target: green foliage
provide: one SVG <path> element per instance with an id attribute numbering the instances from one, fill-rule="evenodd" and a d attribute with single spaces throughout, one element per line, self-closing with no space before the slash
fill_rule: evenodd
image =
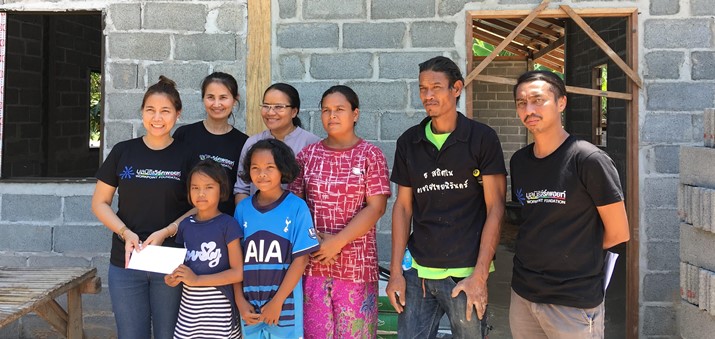
<path id="1" fill-rule="evenodd" d="M 472 49 L 475 56 L 480 56 L 485 57 L 489 55 L 495 48 L 495 46 L 475 38 L 473 41 L 473 45 Z M 504 50 L 502 50 L 497 56 L 514 56 L 515 54 L 509 52 Z"/>
<path id="2" fill-rule="evenodd" d="M 89 122 L 90 132 L 90 141 L 95 142 L 99 142 L 101 135 L 101 73 L 92 71 L 94 72 L 90 72 L 90 107 L 89 114 L 90 118 Z"/>

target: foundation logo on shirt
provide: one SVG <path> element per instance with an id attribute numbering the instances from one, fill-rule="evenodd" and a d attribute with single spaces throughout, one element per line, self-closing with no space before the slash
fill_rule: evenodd
<path id="1" fill-rule="evenodd" d="M 523 193 L 522 189 L 516 189 L 516 196 L 519 201 L 522 205 L 529 204 L 547 203 L 552 204 L 566 204 L 566 191 L 550 191 L 545 189 L 541 190 L 532 191 L 525 194 Z"/>
<path id="2" fill-rule="evenodd" d="M 225 168 L 231 169 L 234 167 L 235 161 L 234 161 L 217 156 L 213 155 L 205 154 L 201 154 L 203 155 L 199 155 L 199 159 L 202 160 L 209 159 L 209 158 L 215 161 Z"/>
<path id="3" fill-rule="evenodd" d="M 125 166 L 123 171 L 121 172 L 120 177 L 122 179 L 131 179 L 135 174 L 132 166 Z"/>
<path id="4" fill-rule="evenodd" d="M 181 181 L 181 171 L 171 171 L 151 169 L 137 169 L 136 171 L 135 178 L 148 179 L 152 180 L 157 179 L 167 179 Z"/>

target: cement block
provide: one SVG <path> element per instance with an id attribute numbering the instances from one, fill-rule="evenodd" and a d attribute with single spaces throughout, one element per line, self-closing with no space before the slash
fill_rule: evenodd
<path id="1" fill-rule="evenodd" d="M 243 57 L 239 57 L 236 62 L 225 64 L 218 64 L 214 65 L 213 71 L 218 72 L 222 72 L 227 73 L 233 76 L 238 81 L 239 85 L 239 92 L 245 89 L 243 88 L 246 76 L 245 69 L 245 61 Z M 239 44 L 239 54 L 246 54 L 242 52 L 243 47 Z M 242 94 L 241 98 L 246 98 Z"/>
<path id="2" fill-rule="evenodd" d="M 370 110 L 362 110 L 361 108 L 359 119 L 355 128 L 355 133 L 360 137 L 367 140 L 372 141 L 379 139 L 378 134 L 379 130 L 378 126 L 378 122 L 380 119 L 380 113 L 376 111 Z"/>
<path id="3" fill-rule="evenodd" d="M 405 109 L 407 102 L 407 84 L 398 80 L 393 82 L 350 82 L 346 84 L 352 88 L 359 96 L 361 103 L 361 109 L 372 110 L 390 110 Z"/>
<path id="4" fill-rule="evenodd" d="M 110 86 L 115 89 L 123 90 L 128 89 L 136 89 L 138 80 L 138 65 L 132 64 L 110 63 L 109 66 L 110 71 L 108 73 Z"/>
<path id="5" fill-rule="evenodd" d="M 52 226 L 46 226 L 20 225 L 15 224 L 9 225 L 0 225 L 0 248 L 7 251 L 30 252 L 52 251 Z"/>
<path id="6" fill-rule="evenodd" d="M 302 12 L 305 19 L 363 19 L 367 18 L 365 1 L 361 0 L 345 0 L 341 1 L 321 0 L 304 0 Z"/>
<path id="7" fill-rule="evenodd" d="M 109 292 L 107 285 L 107 282 L 103 280 L 102 282 L 104 285 L 101 292 L 97 294 L 86 294 L 82 296 L 82 301 L 83 311 L 84 315 L 93 314 L 111 312 L 111 300 Z"/>
<path id="8" fill-rule="evenodd" d="M 91 202 L 92 196 L 69 196 L 64 198 L 64 222 L 97 222 L 97 219 L 91 211 Z"/>
<path id="9" fill-rule="evenodd" d="M 649 160 L 655 172 L 667 174 L 675 174 L 679 173 L 679 159 L 680 147 L 667 145 L 668 146 L 655 146 L 649 154 Z"/>
<path id="10" fill-rule="evenodd" d="M 675 240 L 679 238 L 679 228 L 680 222 L 675 209 L 671 208 L 664 209 L 644 209 L 645 221 L 645 230 L 648 240 Z"/>
<path id="11" fill-rule="evenodd" d="M 715 167 L 715 149 L 713 148 L 686 146 L 682 146 L 680 154 L 680 180 L 682 184 L 710 188 L 715 190 L 715 171 L 711 170 Z"/>
<path id="12" fill-rule="evenodd" d="M 282 19 L 292 18 L 296 16 L 296 9 L 297 5 L 296 4 L 297 0 L 278 0 L 279 13 L 279 17 Z"/>
<path id="13" fill-rule="evenodd" d="M 649 10 L 651 15 L 670 15 L 677 14 L 680 8 L 679 4 L 679 0 L 651 0 Z"/>
<path id="14" fill-rule="evenodd" d="M 381 121 L 381 139 L 386 140 L 396 140 L 409 128 L 420 123 L 424 119 L 425 115 L 420 112 L 410 114 L 402 112 L 386 112 L 382 114 Z"/>
<path id="15" fill-rule="evenodd" d="M 713 6 L 712 0 L 690 0 L 690 6 L 692 15 L 697 16 L 702 16 L 715 15 L 715 6 Z"/>
<path id="16" fill-rule="evenodd" d="M 435 13 L 435 0 L 372 0 L 371 7 L 371 19 L 387 19 L 410 18 L 421 18 L 434 17 Z"/>
<path id="17" fill-rule="evenodd" d="M 19 321 L 14 321 L 0 328 L 0 338 L 20 338 L 20 331 L 21 327 Z"/>
<path id="18" fill-rule="evenodd" d="M 331 23 L 309 23 L 307 24 L 282 24 L 278 25 L 276 35 L 277 41 L 277 45 L 282 48 L 334 48 L 338 47 L 338 25 Z"/>
<path id="19" fill-rule="evenodd" d="M 647 273 L 644 277 L 642 290 L 644 294 L 644 301 L 663 302 L 671 302 L 679 300 L 679 275 L 677 270 L 673 272 L 663 273 Z"/>
<path id="20" fill-rule="evenodd" d="M 170 55 L 170 35 L 161 33 L 145 33 L 110 33 L 108 36 L 108 58 L 115 59 L 149 60 L 162 61 L 167 60 Z"/>
<path id="21" fill-rule="evenodd" d="M 111 150 L 111 148 L 119 142 L 133 138 L 133 126 L 131 123 L 115 122 L 106 122 L 105 127 L 104 146 L 106 150 Z M 104 152 L 104 156 L 108 155 L 108 152 Z"/>
<path id="22" fill-rule="evenodd" d="M 678 324 L 676 324 L 680 332 L 680 337 L 690 339 L 703 338 L 703 334 L 710 333 L 715 333 L 715 322 L 709 314 L 698 309 L 698 307 L 687 303 L 683 301 L 676 304 L 678 309 Z"/>
<path id="23" fill-rule="evenodd" d="M 407 79 L 414 80 L 418 78 L 419 74 L 419 64 L 433 57 L 441 55 L 441 52 L 397 52 L 393 53 L 382 53 L 378 54 L 379 70 L 379 77 L 385 79 Z"/>
<path id="24" fill-rule="evenodd" d="M 646 246 L 647 248 L 647 253 L 646 257 L 647 261 L 647 270 L 658 270 L 677 271 L 679 267 L 679 260 L 678 256 L 679 246 L 678 242 L 649 241 Z"/>
<path id="25" fill-rule="evenodd" d="M 363 79 L 372 77 L 372 63 L 373 55 L 370 53 L 333 53 L 329 54 L 311 54 L 310 73 L 313 78 L 318 79 Z"/>
<path id="26" fill-rule="evenodd" d="M 121 93 L 106 93 L 105 119 L 114 120 L 141 119 L 141 107 L 144 93 L 121 92 Z M 104 131 L 110 131 L 107 127 Z"/>
<path id="27" fill-rule="evenodd" d="M 147 2 L 144 6 L 144 15 L 143 28 L 148 29 L 174 30 L 187 31 L 205 31 L 207 8 L 204 4 L 184 3 L 167 3 Z"/>
<path id="28" fill-rule="evenodd" d="M 58 220 L 61 215 L 61 198 L 57 196 L 45 195 L 4 194 L 2 197 L 2 216 L 1 220 L 6 221 L 49 221 Z"/>
<path id="29" fill-rule="evenodd" d="M 188 35 L 179 35 L 175 36 L 175 60 L 195 60 L 206 61 L 229 60 L 235 60 L 237 57 L 237 36 L 234 34 L 192 34 Z"/>
<path id="30" fill-rule="evenodd" d="M 396 141 L 387 141 L 383 140 L 381 141 L 376 141 L 372 143 L 379 147 L 383 152 L 387 160 L 388 164 L 388 168 L 393 169 L 395 151 L 396 149 Z M 393 195 L 397 194 L 396 193 L 396 187 L 392 184 Z"/>
<path id="31" fill-rule="evenodd" d="M 225 32 L 243 32 L 245 22 L 244 21 L 244 17 L 245 17 L 242 4 L 236 3 L 226 3 L 217 8 L 218 14 L 216 18 L 216 24 L 219 30 Z"/>
<path id="32" fill-rule="evenodd" d="M 305 66 L 300 54 L 290 54 L 279 56 L 279 67 L 282 80 L 298 80 L 302 79 L 306 75 Z"/>
<path id="33" fill-rule="evenodd" d="M 24 255 L 19 255 L 12 252 L 0 252 L 0 267 L 26 267 L 27 265 L 28 257 Z M 2 338 L 1 334 L 0 338 Z"/>
<path id="34" fill-rule="evenodd" d="M 301 109 L 303 112 L 311 110 L 319 111 L 320 106 L 320 102 L 323 92 L 333 85 L 337 85 L 338 81 L 321 81 L 319 82 L 290 82 L 298 91 L 300 93 L 301 103 Z M 305 124 L 307 121 L 307 114 L 299 113 L 299 115 Z M 318 112 L 317 130 L 323 130 L 319 117 L 320 117 Z M 363 99 L 359 92 L 357 93 L 362 104 Z"/>
<path id="35" fill-rule="evenodd" d="M 116 327 L 115 320 L 113 315 L 97 315 L 95 316 L 85 316 L 84 319 L 85 328 L 84 329 L 85 336 L 88 338 L 103 338 L 112 339 L 116 338 Z"/>
<path id="36" fill-rule="evenodd" d="M 343 26 L 343 48 L 399 48 L 403 47 L 403 42 L 407 26 L 403 23 L 377 23 L 372 22 L 368 23 L 345 23 Z"/>
<path id="37" fill-rule="evenodd" d="M 177 85 L 177 89 L 200 89 L 202 80 L 209 74 L 209 65 L 205 63 L 183 63 L 179 64 L 171 63 L 160 63 L 146 66 L 148 76 L 147 77 L 150 82 L 156 81 L 161 74 L 173 80 Z"/>
<path id="38" fill-rule="evenodd" d="M 414 22 L 411 27 L 410 31 L 412 46 L 415 47 L 454 47 L 455 31 L 458 24 L 451 22 L 446 22 L 426 21 L 424 22 Z"/>
<path id="39" fill-rule="evenodd" d="M 60 339 L 65 337 L 61 335 L 56 331 L 43 319 L 38 316 L 34 313 L 29 313 L 21 318 L 22 325 L 20 338 L 32 338 L 55 339 Z"/>
<path id="40" fill-rule="evenodd" d="M 538 0 L 499 0 L 499 4 L 538 4 L 542 1 Z"/>
<path id="41" fill-rule="evenodd" d="M 91 267 L 95 267 L 97 270 L 97 276 L 99 276 L 102 281 L 102 286 L 108 286 L 108 272 L 110 261 L 109 253 L 99 255 L 92 257 L 90 264 Z M 109 251 L 112 244 L 108 244 L 106 250 Z"/>
<path id="42" fill-rule="evenodd" d="M 645 178 L 642 189 L 644 190 L 644 197 L 643 197 L 646 208 L 676 208 L 676 199 L 678 183 L 678 178 L 664 178 L 661 177 L 657 178 Z"/>
<path id="43" fill-rule="evenodd" d="M 451 16 L 458 13 L 463 9 L 465 4 L 471 2 L 484 2 L 484 0 L 442 0 L 438 0 L 438 15 L 442 17 L 447 16 Z"/>
<path id="44" fill-rule="evenodd" d="M 45 255 L 30 256 L 28 262 L 28 266 L 33 267 L 90 267 L 90 261 L 83 257 L 76 256 L 58 255 L 47 254 Z"/>
<path id="45" fill-rule="evenodd" d="M 419 94 L 419 81 L 409 82 L 410 98 L 410 107 L 414 109 L 416 109 L 424 113 L 424 107 Z"/>
<path id="46" fill-rule="evenodd" d="M 680 69 L 684 63 L 684 53 L 675 51 L 654 51 L 646 54 L 645 58 L 647 70 L 645 77 L 649 79 L 678 79 L 680 76 Z"/>
<path id="47" fill-rule="evenodd" d="M 391 256 L 391 234 L 379 232 L 376 234 L 377 246 L 378 260 L 381 262 L 385 262 L 389 264 Z"/>
<path id="48" fill-rule="evenodd" d="M 644 42 L 646 48 L 707 48 L 713 46 L 713 41 L 712 20 L 706 19 L 647 19 L 644 24 L 645 33 Z"/>
<path id="49" fill-rule="evenodd" d="M 53 247 L 54 252 L 61 253 L 79 252 L 84 253 L 107 253 L 111 247 L 111 231 L 102 225 L 89 226 L 67 225 L 54 227 Z"/>
<path id="50" fill-rule="evenodd" d="M 645 306 L 643 316 L 643 335 L 675 335 L 676 333 L 677 326 L 675 310 L 673 307 L 665 306 Z"/>
<path id="51" fill-rule="evenodd" d="M 715 79 L 715 52 L 711 51 L 696 51 L 691 53 L 692 67 L 691 76 L 693 80 L 704 80 Z"/>
<path id="52" fill-rule="evenodd" d="M 713 233 L 698 229 L 686 224 L 681 223 L 680 230 L 680 243 L 684 245 L 680 248 L 680 260 L 711 271 L 715 271 L 715 246 L 712 245 L 715 243 L 715 234 Z"/>
<path id="53" fill-rule="evenodd" d="M 136 30 L 140 29 L 141 22 L 140 5 L 139 3 L 116 3 L 110 5 L 107 11 L 115 30 L 121 31 L 130 30 Z"/>
<path id="54" fill-rule="evenodd" d="M 699 111 L 705 108 L 712 107 L 715 102 L 715 84 L 709 83 L 688 83 L 677 82 L 673 83 L 653 83 L 645 86 L 648 94 L 647 109 L 657 111 Z"/>
<path id="55" fill-rule="evenodd" d="M 643 127 L 641 131 L 641 137 L 644 142 L 675 143 L 678 142 L 690 142 L 700 134 L 695 134 L 695 129 L 692 122 L 692 114 L 649 113 L 647 119 L 645 119 Z"/>

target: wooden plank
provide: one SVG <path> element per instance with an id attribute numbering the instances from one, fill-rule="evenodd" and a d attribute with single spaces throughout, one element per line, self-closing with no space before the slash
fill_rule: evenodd
<path id="1" fill-rule="evenodd" d="M 474 27 L 479 28 L 474 32 L 478 32 L 492 36 L 500 42 L 507 36 L 510 31 L 500 30 L 497 32 L 494 27 L 484 24 L 485 21 L 474 23 Z M 527 53 L 530 47 L 528 39 L 521 37 L 521 35 L 516 36 L 509 45 L 524 50 L 524 53 Z M 531 47 L 536 51 L 538 48 Z"/>
<path id="2" fill-rule="evenodd" d="M 248 0 L 247 4 L 248 14 L 248 24 L 246 74 L 246 131 L 248 135 L 253 135 L 261 131 L 265 128 L 261 117 L 259 106 L 262 102 L 263 91 L 271 84 L 271 0 Z"/>
<path id="3" fill-rule="evenodd" d="M 561 37 L 547 46 L 547 47 L 541 49 L 534 53 L 533 58 L 536 59 L 540 58 L 540 57 L 550 53 L 551 51 L 555 50 L 564 45 L 565 38 Z"/>
<path id="4" fill-rule="evenodd" d="M 67 292 L 67 313 L 68 317 L 67 324 L 67 330 L 66 335 L 68 339 L 83 339 L 83 323 L 82 304 L 80 286 Z"/>
<path id="5" fill-rule="evenodd" d="M 86 281 L 81 285 L 81 289 L 80 290 L 82 294 L 96 294 L 100 293 L 102 289 L 101 286 L 101 278 L 99 277 L 95 277 L 91 279 Z"/>
<path id="6" fill-rule="evenodd" d="M 602 91 L 593 89 L 571 86 L 566 86 L 567 93 L 570 93 L 603 97 L 632 101 L 632 95 L 628 93 L 615 92 L 611 91 Z M 501 84 L 516 85 L 517 80 L 513 79 L 495 76 L 485 75 L 478 75 L 474 80 Z"/>
<path id="7" fill-rule="evenodd" d="M 529 28 L 533 23 L 533 22 L 527 26 L 515 39 L 527 40 L 527 43 L 532 43 L 545 46 L 549 45 L 552 42 L 549 38 L 538 32 L 533 34 Z M 499 30 L 508 33 L 512 31 L 516 28 L 517 24 L 513 23 L 508 23 L 503 20 L 497 19 L 485 19 L 483 20 L 477 20 L 474 22 L 483 22 L 492 27 L 494 27 Z"/>
<path id="8" fill-rule="evenodd" d="M 491 44 L 494 45 L 498 45 L 501 41 L 492 37 L 489 35 L 475 32 L 475 37 L 481 40 Z M 519 48 L 513 47 L 509 44 L 503 49 L 509 52 L 523 57 L 526 56 L 525 52 Z M 486 59 L 488 57 L 482 57 Z"/>
<path id="9" fill-rule="evenodd" d="M 472 70 L 465 80 L 465 84 L 469 84 L 472 80 L 484 70 L 487 66 L 512 40 L 518 34 L 544 9 L 548 6 L 550 0 L 543 0 L 540 5 L 531 12 L 519 25 L 515 30 L 511 33 L 497 46 L 495 48 L 486 59 L 482 60 L 479 65 Z"/>
<path id="10" fill-rule="evenodd" d="M 56 301 L 52 300 L 39 305 L 33 310 L 54 328 L 58 332 L 66 336 L 67 332 L 67 325 L 68 315 Z"/>
<path id="11" fill-rule="evenodd" d="M 580 17 L 627 17 L 638 11 L 638 9 L 631 7 L 625 8 L 595 8 L 573 9 Z M 531 11 L 529 10 L 475 10 L 466 12 L 476 18 L 482 19 L 499 18 L 506 18 L 510 19 L 526 17 Z M 552 18 L 566 18 L 569 16 L 560 9 L 545 9 L 539 14 L 539 19 Z"/>
<path id="12" fill-rule="evenodd" d="M 560 5 L 560 8 L 569 15 L 572 19 L 594 42 L 599 47 L 605 52 L 618 67 L 625 72 L 627 76 L 639 86 L 637 87 L 642 87 L 642 81 L 637 73 L 617 55 L 599 35 L 568 5 Z"/>
<path id="13" fill-rule="evenodd" d="M 465 116 L 473 120 L 474 115 L 473 108 L 474 110 L 473 103 L 474 99 L 473 92 L 473 86 L 470 84 L 463 87 L 462 95 L 465 99 Z M 467 60 L 466 70 L 471 70 L 475 59 L 472 48 L 474 41 L 473 32 L 469 29 L 465 29 L 465 41 L 467 48 Z M 468 13 L 465 17 L 466 21 L 465 23 L 465 27 L 470 27 L 473 23 L 473 19 Z"/>

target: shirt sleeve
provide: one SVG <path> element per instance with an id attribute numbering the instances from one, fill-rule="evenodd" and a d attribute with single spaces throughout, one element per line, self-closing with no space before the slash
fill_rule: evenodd
<path id="1" fill-rule="evenodd" d="M 187 128 L 185 124 L 185 126 L 178 127 L 172 136 L 175 140 L 183 142 L 186 138 L 185 137 L 185 132 Z"/>
<path id="2" fill-rule="evenodd" d="M 227 222 L 226 221 L 225 243 L 227 244 L 237 239 L 243 238 L 243 230 L 237 220 L 233 218 L 226 218 Z"/>
<path id="3" fill-rule="evenodd" d="M 174 242 L 183 246 L 184 244 L 184 234 L 183 234 L 186 228 L 186 226 L 189 221 L 189 217 L 186 218 L 184 218 L 179 224 Z"/>
<path id="4" fill-rule="evenodd" d="M 490 128 L 487 128 L 487 132 L 482 136 L 478 151 L 479 157 L 479 169 L 483 175 L 507 174 L 501 144 L 494 130 Z"/>
<path id="5" fill-rule="evenodd" d="M 118 170 L 118 163 L 121 152 L 123 145 L 121 144 L 116 144 L 113 148 L 98 170 L 95 177 L 99 180 L 113 187 L 118 187 L 119 182 L 119 178 L 117 174 Z"/>
<path id="6" fill-rule="evenodd" d="M 596 206 L 602 206 L 621 201 L 623 200 L 623 196 L 619 176 L 612 159 L 604 152 L 599 150 L 592 153 L 585 158 L 581 163 L 580 177 L 593 201 Z"/>
<path id="7" fill-rule="evenodd" d="M 404 135 L 398 139 L 395 153 L 394 157 L 394 161 L 391 178 L 389 179 L 393 182 L 401 186 L 408 187 L 413 187 L 409 179 L 407 164 L 405 157 L 405 141 L 401 139 L 404 138 Z"/>
<path id="8" fill-rule="evenodd" d="M 317 251 L 319 248 L 319 243 L 317 239 L 317 233 L 314 227 L 311 215 L 307 205 L 304 201 L 296 197 L 295 201 L 298 205 L 297 211 L 294 220 L 296 226 L 293 230 L 293 239 L 290 240 L 293 245 L 292 252 L 292 259 Z"/>
<path id="9" fill-rule="evenodd" d="M 239 160 L 237 167 L 237 174 L 236 183 L 234 184 L 233 191 L 234 195 L 237 194 L 245 194 L 250 195 L 250 183 L 244 182 L 240 176 L 243 169 L 243 163 L 247 152 L 250 145 L 246 142 L 243 147 L 240 155 Z"/>
<path id="10" fill-rule="evenodd" d="M 300 168 L 299 174 L 294 180 L 294 181 L 289 184 L 288 189 L 289 191 L 298 196 L 304 195 L 305 191 L 305 183 L 304 183 L 307 158 L 306 154 L 305 149 L 298 153 L 296 160 Z"/>
<path id="11" fill-rule="evenodd" d="M 386 158 L 381 150 L 375 146 L 372 146 L 367 160 L 367 170 L 365 174 L 366 192 L 367 196 L 381 195 L 382 194 L 389 196 L 391 195 L 388 170 Z"/>

